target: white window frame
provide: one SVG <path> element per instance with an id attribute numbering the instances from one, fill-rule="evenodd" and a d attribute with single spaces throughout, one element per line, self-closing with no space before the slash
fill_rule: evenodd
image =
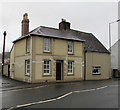
<path id="1" fill-rule="evenodd" d="M 74 47 L 73 49 L 74 44 L 73 46 L 73 41 L 68 41 L 68 54 L 73 54 L 73 52 L 74 50 L 73 51 Z"/>
<path id="2" fill-rule="evenodd" d="M 25 75 L 30 76 L 30 59 L 26 60 L 25 61 Z"/>
<path id="3" fill-rule="evenodd" d="M 51 40 L 48 38 L 44 38 L 44 52 L 50 52 L 51 50 L 50 51 L 51 47 Z"/>
<path id="4" fill-rule="evenodd" d="M 73 75 L 74 73 L 74 61 L 68 61 L 68 65 L 67 69 L 68 67 L 67 74 L 69 75 Z"/>
<path id="5" fill-rule="evenodd" d="M 51 62 L 50 60 L 44 60 L 43 67 L 43 75 L 50 75 Z M 46 71 L 46 72 L 45 73 L 45 71 Z M 47 73 L 47 71 L 48 71 L 48 72 Z"/>
<path id="6" fill-rule="evenodd" d="M 29 53 L 30 51 L 30 38 L 26 38 L 26 52 Z"/>
<path id="7" fill-rule="evenodd" d="M 101 66 L 93 66 L 92 73 L 94 75 L 101 75 Z M 96 71 L 96 72 L 95 73 L 95 71 Z"/>

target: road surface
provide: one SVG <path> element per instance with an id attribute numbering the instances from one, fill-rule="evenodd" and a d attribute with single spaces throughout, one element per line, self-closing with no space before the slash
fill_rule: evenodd
<path id="1" fill-rule="evenodd" d="M 31 87 L 32 88 L 24 88 L 9 90 L 4 91 L 0 92 L 1 95 L 2 93 L 2 108 L 5 108 L 10 110 L 15 109 L 19 109 L 19 110 L 23 108 L 118 108 L 118 87 L 119 87 L 117 79 L 109 79 L 111 80 L 92 81 L 85 81 L 66 83 L 58 83 L 47 85 Z"/>

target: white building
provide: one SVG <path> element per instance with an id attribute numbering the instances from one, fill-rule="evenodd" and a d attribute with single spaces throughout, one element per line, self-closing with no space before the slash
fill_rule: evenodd
<path id="1" fill-rule="evenodd" d="M 118 71 L 120 72 L 120 64 L 119 66 L 120 62 L 119 50 L 120 42 L 120 38 L 111 48 L 111 66 L 113 70 L 113 74 Z"/>

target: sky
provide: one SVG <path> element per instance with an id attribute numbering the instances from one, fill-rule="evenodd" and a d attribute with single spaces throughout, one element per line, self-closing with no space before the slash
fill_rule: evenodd
<path id="1" fill-rule="evenodd" d="M 6 46 L 5 51 L 10 51 L 13 44 L 12 41 L 13 41 L 21 36 L 21 22 L 23 18 L 23 13 L 28 13 L 28 17 L 30 21 L 30 25 L 29 29 L 30 31 L 34 29 L 39 26 L 45 26 L 49 27 L 58 28 L 58 25 L 62 18 L 71 23 L 71 27 L 72 29 L 90 33 L 94 34 L 99 41 L 108 49 L 109 47 L 109 29 L 108 27 L 111 22 L 118 20 L 118 1 L 120 0 L 100 0 L 96 1 L 92 0 L 84 0 L 84 2 L 81 0 L 57 0 L 48 0 L 44 0 L 44 3 L 42 0 L 38 2 L 38 0 L 20 0 L 22 1 L 16 0 L 10 0 L 8 3 L 8 0 L 4 0 L 4 1 L 1 0 L 0 3 L 0 53 L 2 52 L 3 44 L 3 32 L 5 31 L 7 32 L 6 41 Z M 111 30 L 112 44 L 114 44 L 118 39 L 118 24 L 117 22 L 111 24 Z"/>

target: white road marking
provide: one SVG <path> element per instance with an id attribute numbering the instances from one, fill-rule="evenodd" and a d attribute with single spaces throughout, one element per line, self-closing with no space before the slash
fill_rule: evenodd
<path id="1" fill-rule="evenodd" d="M 58 99 L 48 99 L 50 100 L 46 100 L 41 102 L 37 102 L 37 104 L 40 103 L 44 103 L 54 101 Z"/>
<path id="2" fill-rule="evenodd" d="M 70 92 L 66 94 L 64 94 L 64 95 L 57 98 L 58 100 L 67 96 L 73 93 L 74 92 Z"/>
<path id="3" fill-rule="evenodd" d="M 6 110 L 11 110 L 15 108 L 18 108 L 30 106 L 32 105 L 45 103 L 54 101 L 59 100 L 72 94 L 73 93 L 84 92 L 88 92 L 95 91 L 106 88 L 109 86 L 104 86 L 102 87 L 97 88 L 93 89 L 90 89 L 77 91 L 73 91 L 65 94 L 59 97 L 51 99 L 41 101 L 30 103 L 20 105 L 14 106 L 16 107 L 11 107 L 8 109 Z"/>
<path id="4" fill-rule="evenodd" d="M 84 90 L 76 91 L 72 91 L 75 93 L 82 92 L 86 92 L 95 91 L 97 89 L 87 89 L 89 90 Z"/>
<path id="5" fill-rule="evenodd" d="M 104 89 L 105 88 L 109 86 L 104 86 L 102 87 L 96 88 L 96 90 Z"/>
<path id="6" fill-rule="evenodd" d="M 120 86 L 120 85 L 108 85 L 109 87 L 113 87 Z"/>

